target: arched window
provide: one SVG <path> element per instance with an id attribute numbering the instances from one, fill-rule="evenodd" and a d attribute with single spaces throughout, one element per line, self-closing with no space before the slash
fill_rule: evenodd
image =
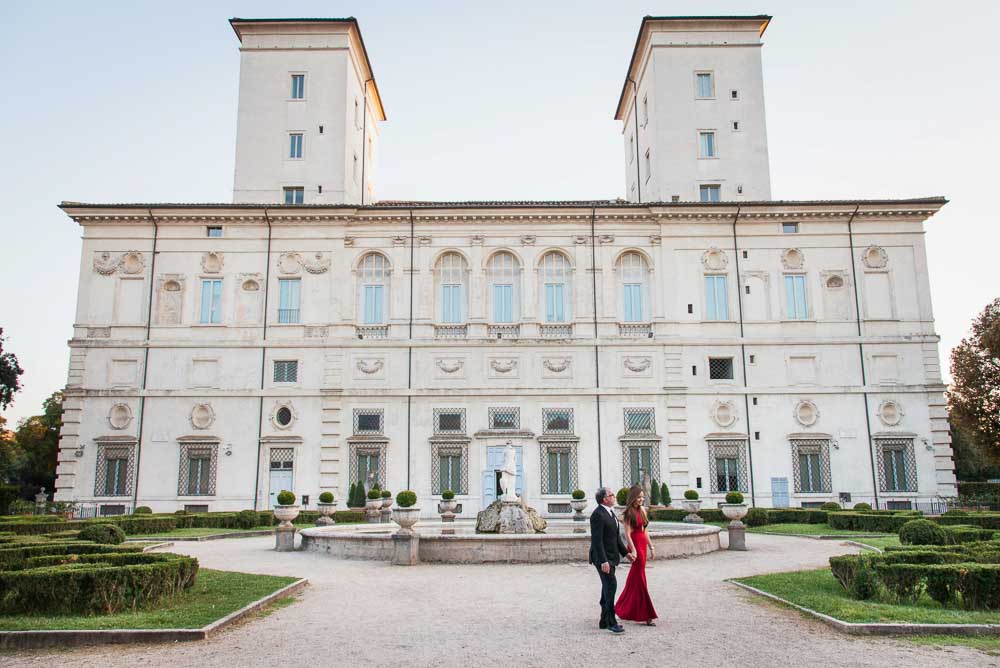
<path id="1" fill-rule="evenodd" d="M 544 321 L 548 323 L 561 323 L 571 321 L 570 306 L 571 301 L 570 290 L 571 266 L 565 255 L 556 251 L 551 251 L 544 255 L 539 266 L 540 303 L 544 305 Z"/>
<path id="2" fill-rule="evenodd" d="M 388 311 L 391 271 L 388 260 L 382 255 L 375 253 L 370 253 L 363 258 L 358 269 L 358 284 L 359 290 L 358 301 L 360 305 L 360 318 L 363 324 L 386 324 L 388 317 Z"/>
<path id="3" fill-rule="evenodd" d="M 496 254 L 490 259 L 487 272 L 488 276 L 489 291 L 488 298 L 490 305 L 490 321 L 497 324 L 514 323 L 520 317 L 519 310 L 520 286 L 520 266 L 518 261 L 512 253 L 504 251 Z"/>
<path id="4" fill-rule="evenodd" d="M 621 314 L 623 322 L 649 322 L 648 272 L 648 266 L 644 257 L 636 252 L 628 252 L 620 257 L 616 268 L 619 280 L 621 299 Z"/>
<path id="5" fill-rule="evenodd" d="M 461 254 L 454 252 L 449 252 L 439 258 L 435 271 L 437 284 L 438 304 L 437 310 L 439 322 L 447 324 L 457 324 L 465 322 L 467 315 L 467 306 L 468 286 L 467 282 L 468 272 L 467 263 Z"/>

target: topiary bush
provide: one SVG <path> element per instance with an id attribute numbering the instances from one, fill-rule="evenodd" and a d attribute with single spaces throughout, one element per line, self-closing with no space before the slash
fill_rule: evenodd
<path id="1" fill-rule="evenodd" d="M 582 500 L 586 498 L 586 494 L 584 490 L 578 489 L 574 489 L 571 495 L 572 499 L 577 500 Z"/>
<path id="2" fill-rule="evenodd" d="M 699 499 L 699 493 L 695 490 L 689 489 L 684 492 L 684 498 L 691 501 Z"/>
<path id="3" fill-rule="evenodd" d="M 617 505 L 622 506 L 626 505 L 628 493 L 628 488 L 622 487 L 624 488 L 619 489 L 616 495 L 616 501 Z"/>
<path id="4" fill-rule="evenodd" d="M 447 501 L 451 501 L 455 498 L 455 494 L 453 490 L 447 489 L 442 492 L 442 499 Z"/>
<path id="5" fill-rule="evenodd" d="M 651 505 L 656 506 L 660 506 L 660 493 L 659 484 L 656 479 L 652 479 L 651 484 L 650 493 L 650 497 L 649 501 Z"/>
<path id="6" fill-rule="evenodd" d="M 326 491 L 319 494 L 319 503 L 334 503 L 334 496 L 332 492 Z"/>
<path id="7" fill-rule="evenodd" d="M 670 506 L 671 502 L 671 498 L 669 488 L 666 483 L 661 483 L 660 496 L 660 501 L 661 505 L 666 506 Z"/>
<path id="8" fill-rule="evenodd" d="M 256 511 L 248 509 L 238 512 L 236 516 L 236 524 L 238 528 L 245 529 L 253 529 L 253 528 L 261 525 L 261 521 L 259 513 Z"/>
<path id="9" fill-rule="evenodd" d="M 396 503 L 401 508 L 408 508 L 414 506 L 417 500 L 415 492 L 408 490 L 400 491 L 396 496 Z"/>
<path id="10" fill-rule="evenodd" d="M 152 509 L 147 506 L 139 506 L 134 509 L 133 514 L 152 514 Z"/>
<path id="11" fill-rule="evenodd" d="M 820 510 L 830 512 L 843 510 L 839 503 L 830 501 L 830 502 L 823 503 L 820 507 Z"/>
<path id="12" fill-rule="evenodd" d="M 119 527 L 114 524 L 93 524 L 81 530 L 79 536 L 79 540 L 108 545 L 118 545 L 125 541 L 125 532 Z"/>
<path id="13" fill-rule="evenodd" d="M 392 498 L 392 494 L 391 491 L 387 490 L 381 490 L 381 498 L 384 499 L 388 499 Z"/>
<path id="14" fill-rule="evenodd" d="M 725 499 L 726 504 L 742 504 L 744 500 L 743 494 L 737 491 L 731 491 L 726 494 Z"/>
<path id="15" fill-rule="evenodd" d="M 867 503 L 862 502 L 854 505 L 853 508 L 854 511 L 871 511 L 872 509 L 871 505 Z"/>
<path id="16" fill-rule="evenodd" d="M 755 507 L 750 509 L 749 510 L 747 515 L 743 520 L 746 525 L 751 527 L 762 526 L 769 524 L 768 511 L 764 508 L 759 508 Z"/>
<path id="17" fill-rule="evenodd" d="M 282 490 L 277 496 L 277 504 L 287 506 L 294 505 L 296 500 L 296 496 L 293 492 L 286 490 Z"/>
<path id="18" fill-rule="evenodd" d="M 905 545 L 943 545 L 947 543 L 947 536 L 944 530 L 937 524 L 929 520 L 923 519 L 915 519 L 907 522 L 900 528 L 899 533 L 900 542 Z"/>
<path id="19" fill-rule="evenodd" d="M 380 500 L 382 497 L 381 490 L 376 487 L 372 487 L 367 494 L 367 500 Z"/>

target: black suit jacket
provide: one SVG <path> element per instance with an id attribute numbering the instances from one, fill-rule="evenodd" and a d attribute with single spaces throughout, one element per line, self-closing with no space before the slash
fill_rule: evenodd
<path id="1" fill-rule="evenodd" d="M 607 562 L 615 566 L 620 565 L 621 557 L 628 553 L 627 548 L 619 532 L 618 524 L 605 507 L 598 507 L 590 515 L 591 539 L 591 544 L 589 556 L 589 562 L 598 565 Z"/>

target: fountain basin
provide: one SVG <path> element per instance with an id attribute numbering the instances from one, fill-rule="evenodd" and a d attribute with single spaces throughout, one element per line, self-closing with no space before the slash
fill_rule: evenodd
<path id="1" fill-rule="evenodd" d="M 440 524 L 418 523 L 413 532 L 419 536 L 419 560 L 428 563 L 559 563 L 587 561 L 590 547 L 590 533 L 573 533 L 581 527 L 570 520 L 551 521 L 546 533 L 526 534 L 475 534 L 474 524 L 466 521 L 453 523 L 455 534 L 442 534 Z M 367 524 L 310 528 L 302 531 L 302 550 L 322 553 L 336 558 L 391 561 L 393 553 L 392 535 L 397 528 L 385 525 Z M 649 526 L 649 535 L 658 560 L 706 554 L 720 549 L 719 527 L 677 523 L 655 522 Z"/>

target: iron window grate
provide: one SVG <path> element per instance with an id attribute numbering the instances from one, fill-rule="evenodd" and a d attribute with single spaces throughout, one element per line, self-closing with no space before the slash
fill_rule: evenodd
<path id="1" fill-rule="evenodd" d="M 642 484 L 644 475 L 648 473 L 651 480 L 653 479 L 660 480 L 660 461 L 659 450 L 660 442 L 656 440 L 640 441 L 631 440 L 622 442 L 623 482 L 626 486 Z"/>
<path id="2" fill-rule="evenodd" d="M 747 445 L 744 439 L 712 442 L 709 446 L 710 486 L 712 493 L 723 493 L 731 491 L 739 491 L 748 494 L 747 461 Z"/>
<path id="3" fill-rule="evenodd" d="M 881 492 L 917 492 L 917 475 L 912 438 L 881 438 L 875 439 L 877 452 Z"/>
<path id="4" fill-rule="evenodd" d="M 382 434 L 384 429 L 384 409 L 354 409 L 353 417 L 354 431 L 355 435 L 376 434 Z"/>
<path id="5" fill-rule="evenodd" d="M 520 429 L 520 412 L 518 407 L 490 407 L 488 412 L 489 414 L 489 427 L 492 430 L 507 431 L 515 431 Z"/>
<path id="6" fill-rule="evenodd" d="M 578 466 L 577 447 L 575 441 L 570 443 L 550 444 L 540 448 L 541 494 L 568 494 L 578 487 Z"/>
<path id="7" fill-rule="evenodd" d="M 456 494 L 461 495 L 468 494 L 468 479 L 469 457 L 467 444 L 455 444 L 431 443 L 432 494 L 441 494 L 444 490 L 449 488 Z M 450 484 L 450 487 L 443 486 Z"/>
<path id="8" fill-rule="evenodd" d="M 132 484 L 135 468 L 135 450 L 134 446 L 106 445 L 98 445 L 94 496 L 128 496 L 132 494 Z"/>
<path id="9" fill-rule="evenodd" d="M 294 465 L 294 448 L 271 448 L 269 454 L 271 470 L 292 469 Z"/>
<path id="10" fill-rule="evenodd" d="M 734 365 L 732 356 L 725 358 L 709 358 L 709 365 L 710 379 L 715 380 L 734 380 Z"/>
<path id="11" fill-rule="evenodd" d="M 363 483 L 367 489 L 376 484 L 384 489 L 386 482 L 386 448 L 384 444 L 356 444 L 350 444 L 350 483 Z"/>
<path id="12" fill-rule="evenodd" d="M 574 434 L 574 412 L 572 408 L 558 408 L 556 409 L 543 409 L 543 434 Z"/>
<path id="13" fill-rule="evenodd" d="M 830 439 L 796 439 L 791 441 L 794 487 L 795 493 L 832 493 L 830 454 Z"/>
<path id="14" fill-rule="evenodd" d="M 434 434 L 465 434 L 466 430 L 466 410 L 463 408 L 436 408 L 433 410 L 434 422 Z"/>
<path id="15" fill-rule="evenodd" d="M 216 443 L 184 443 L 180 448 L 178 486 L 178 496 L 214 496 L 216 492 L 217 457 L 218 447 Z"/>
<path id="16" fill-rule="evenodd" d="M 655 417 L 653 408 L 624 408 L 624 422 L 626 434 L 651 433 L 655 433 Z"/>
<path id="17" fill-rule="evenodd" d="M 273 382 L 292 383 L 297 382 L 298 361 L 274 361 Z"/>

